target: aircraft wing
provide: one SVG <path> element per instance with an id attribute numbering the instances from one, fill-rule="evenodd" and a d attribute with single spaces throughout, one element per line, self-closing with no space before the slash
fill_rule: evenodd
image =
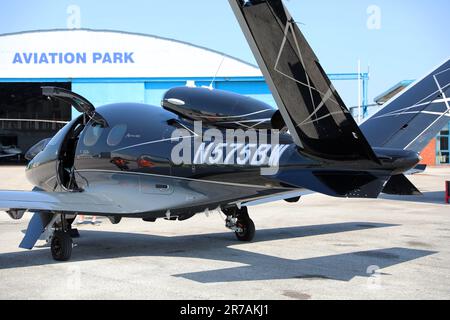
<path id="1" fill-rule="evenodd" d="M 288 192 L 255 199 L 250 199 L 240 202 L 236 202 L 235 204 L 248 207 L 260 205 L 270 203 L 272 202 L 285 200 L 300 197 L 306 196 L 311 194 L 315 194 L 315 192 L 313 191 L 308 190 L 304 189 L 298 189 L 300 190 L 288 191 Z"/>
<path id="2" fill-rule="evenodd" d="M 125 209 L 104 195 L 98 194 L 59 192 L 29 191 L 0 191 L 0 211 L 25 211 L 34 212 L 38 211 L 61 212 L 72 214 L 78 213 L 89 214 L 100 216 L 109 216 L 113 214 L 126 214 Z"/>

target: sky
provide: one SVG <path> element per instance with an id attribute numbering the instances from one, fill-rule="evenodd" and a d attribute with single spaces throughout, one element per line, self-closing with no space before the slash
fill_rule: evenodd
<path id="1" fill-rule="evenodd" d="M 339 0 L 284 0 L 286 5 L 315 51 L 326 72 L 331 73 L 357 72 L 357 61 L 360 60 L 365 72 L 370 67 L 369 98 L 371 103 L 374 97 L 383 92 L 402 80 L 419 78 L 446 59 L 450 57 L 450 20 L 448 16 L 450 9 L 450 0 Z M 129 0 L 125 1 L 111 0 L 0 0 L 0 34 L 43 29 L 64 29 L 73 24 L 73 14 L 67 9 L 74 5 L 80 10 L 80 24 L 82 28 L 117 30 L 155 35 L 185 41 L 226 53 L 252 63 L 256 63 L 230 7 L 227 0 Z M 357 104 L 357 82 L 340 82 L 335 84 L 349 107 Z"/>

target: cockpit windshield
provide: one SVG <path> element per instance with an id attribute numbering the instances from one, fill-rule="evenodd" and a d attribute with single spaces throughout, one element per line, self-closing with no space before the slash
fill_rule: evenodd
<path id="1" fill-rule="evenodd" d="M 45 148 L 49 143 L 52 139 L 50 138 L 48 138 L 40 141 L 29 149 L 25 155 L 25 159 L 29 160 L 30 161 L 38 154 L 45 149 Z"/>

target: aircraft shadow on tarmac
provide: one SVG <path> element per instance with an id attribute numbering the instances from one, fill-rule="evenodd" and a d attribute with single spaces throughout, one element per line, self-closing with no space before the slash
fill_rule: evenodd
<path id="1" fill-rule="evenodd" d="M 204 259 L 240 263 L 246 266 L 173 275 L 179 277 L 202 283 L 283 279 L 331 279 L 343 281 L 348 281 L 357 276 L 369 277 L 368 268 L 375 265 L 381 269 L 430 255 L 437 252 L 404 248 L 390 248 L 378 250 L 365 251 L 295 260 L 286 259 L 237 249 L 236 245 L 245 245 L 236 242 L 230 232 L 224 233 L 168 237 L 142 234 L 80 230 L 81 238 L 76 240 L 78 244 L 71 262 L 91 260 L 96 260 L 138 256 L 154 256 Z M 390 224 L 381 224 L 362 222 L 281 228 L 277 229 L 258 230 L 257 236 L 254 242 L 260 242 L 307 237 L 397 226 Z M 28 251 L 0 254 L 0 270 L 6 269 L 56 264 L 51 258 L 47 248 Z"/>
<path id="2" fill-rule="evenodd" d="M 424 203 L 435 204 L 439 204 L 446 205 L 445 200 L 445 191 L 436 191 L 434 192 L 422 192 L 423 195 L 413 196 L 406 196 L 390 195 L 384 194 L 380 195 L 380 199 L 389 200 L 408 202 Z"/>

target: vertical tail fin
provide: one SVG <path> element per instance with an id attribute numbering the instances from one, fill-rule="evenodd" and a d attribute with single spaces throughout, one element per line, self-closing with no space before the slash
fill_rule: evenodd
<path id="1" fill-rule="evenodd" d="M 447 59 L 445 62 L 421 79 L 412 84 L 405 90 L 393 98 L 386 104 L 384 108 L 361 125 L 362 130 L 373 147 L 381 147 L 397 149 L 405 149 L 417 152 L 422 151 L 427 145 L 450 120 L 450 59 Z M 379 130 L 382 126 L 383 130 Z"/>
<path id="2" fill-rule="evenodd" d="M 321 66 L 316 56 L 296 24 L 284 6 L 281 0 L 229 0 L 234 12 L 270 88 L 285 122 L 295 142 L 305 153 L 326 159 L 341 160 L 366 160 L 373 161 L 378 163 L 378 159 L 353 118 Z"/>

